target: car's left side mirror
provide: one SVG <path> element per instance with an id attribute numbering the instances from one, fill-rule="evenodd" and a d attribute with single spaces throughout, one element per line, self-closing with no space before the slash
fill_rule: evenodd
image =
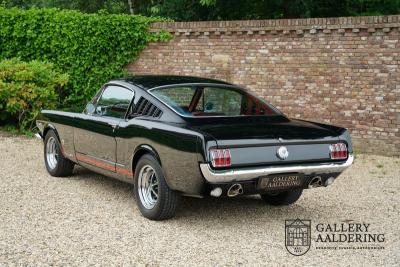
<path id="1" fill-rule="evenodd" d="M 95 110 L 95 106 L 91 103 L 88 103 L 85 108 L 84 113 L 89 114 L 93 114 Z"/>

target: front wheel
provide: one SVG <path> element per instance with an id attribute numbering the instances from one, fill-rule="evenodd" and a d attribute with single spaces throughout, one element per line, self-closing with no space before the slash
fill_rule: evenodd
<path id="1" fill-rule="evenodd" d="M 297 189 L 297 190 L 281 192 L 277 193 L 269 193 L 261 194 L 262 199 L 267 203 L 271 205 L 279 206 L 280 205 L 289 205 L 294 203 L 299 199 L 302 194 L 303 189 Z"/>
<path id="2" fill-rule="evenodd" d="M 135 169 L 135 183 L 134 188 L 138 207 L 142 215 L 147 218 L 153 220 L 161 220 L 168 219 L 174 216 L 180 196 L 177 192 L 170 189 L 166 182 L 160 165 L 154 157 L 146 153 L 139 161 Z"/>
<path id="3" fill-rule="evenodd" d="M 46 168 L 49 174 L 53 176 L 58 177 L 70 176 L 73 172 L 74 164 L 73 162 L 63 156 L 60 143 L 57 136 L 53 130 L 49 130 L 45 136 L 44 145 L 44 157 Z"/>

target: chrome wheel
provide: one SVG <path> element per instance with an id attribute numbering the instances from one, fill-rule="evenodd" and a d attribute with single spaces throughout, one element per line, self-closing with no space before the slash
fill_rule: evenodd
<path id="1" fill-rule="evenodd" d="M 56 141 L 54 137 L 50 137 L 47 142 L 46 147 L 46 158 L 48 166 L 52 170 L 56 168 L 57 164 L 58 153 L 57 150 L 57 145 Z"/>
<path id="2" fill-rule="evenodd" d="M 143 205 L 146 209 L 151 209 L 156 205 L 158 197 L 158 179 L 156 174 L 153 168 L 149 165 L 146 165 L 142 167 L 138 176 L 138 191 L 140 200 Z"/>

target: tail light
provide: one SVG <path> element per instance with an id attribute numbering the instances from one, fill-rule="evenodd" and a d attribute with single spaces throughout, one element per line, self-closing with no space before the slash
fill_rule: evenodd
<path id="1" fill-rule="evenodd" d="M 212 149 L 211 151 L 210 149 L 211 162 L 213 167 L 227 167 L 231 166 L 231 154 L 229 149 Z"/>
<path id="2" fill-rule="evenodd" d="M 336 144 L 332 144 L 329 146 L 330 152 L 330 158 L 333 159 L 346 159 L 348 155 L 348 152 L 346 144 L 342 143 L 338 143 Z"/>

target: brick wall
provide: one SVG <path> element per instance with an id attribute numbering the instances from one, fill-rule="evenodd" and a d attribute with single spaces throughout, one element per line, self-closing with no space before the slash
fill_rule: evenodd
<path id="1" fill-rule="evenodd" d="M 152 24 L 152 31 L 163 29 L 173 33 L 173 39 L 165 43 L 151 43 L 141 54 L 138 60 L 127 66 L 128 70 L 134 74 L 172 74 L 202 76 L 226 80 L 246 87 L 269 101 L 291 117 L 341 125 L 350 129 L 356 149 L 361 152 L 368 152 L 387 155 L 400 155 L 400 40 L 400 16 L 386 16 L 281 20 L 158 23 Z"/>

